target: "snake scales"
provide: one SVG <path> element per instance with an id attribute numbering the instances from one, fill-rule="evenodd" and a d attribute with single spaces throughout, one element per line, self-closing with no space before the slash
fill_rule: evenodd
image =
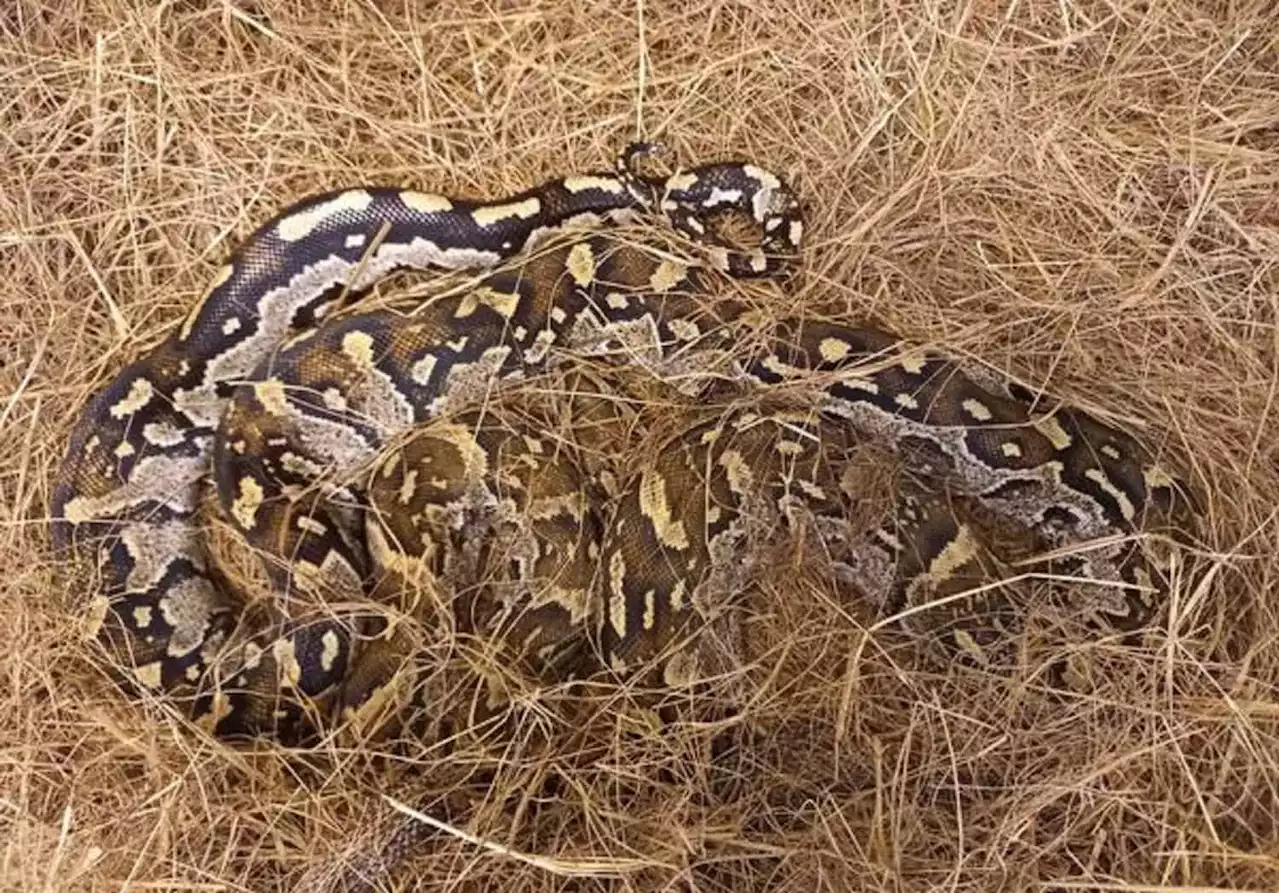
<path id="1" fill-rule="evenodd" d="M 972 585 L 991 569 L 991 557 L 971 525 L 925 489 L 909 492 L 894 523 L 854 539 L 840 521 L 848 506 L 839 482 L 841 458 L 863 437 L 895 448 L 910 468 L 1058 548 L 1110 537 L 1102 546 L 1074 553 L 1074 571 L 1106 588 L 1101 613 L 1117 629 L 1140 628 L 1159 606 L 1160 576 L 1147 533 L 1184 526 L 1187 506 L 1178 484 L 1134 437 L 1071 408 L 1036 409 L 1028 394 L 981 380 L 945 357 L 913 353 L 895 336 L 877 329 L 789 319 L 743 334 L 744 307 L 705 299 L 711 276 L 773 276 L 786 268 L 802 237 L 799 203 L 777 176 L 746 163 L 718 163 L 655 178 L 641 171 L 645 146 L 632 146 L 611 171 L 563 178 L 499 201 L 479 202 L 396 189 L 354 188 L 304 199 L 260 227 L 232 255 L 197 306 L 165 341 L 122 371 L 81 413 L 54 485 L 53 538 L 78 595 L 87 599 L 93 634 L 110 650 L 128 685 L 162 693 L 218 735 L 303 738 L 376 701 L 387 676 L 386 617 L 355 598 L 379 575 L 485 573 L 501 592 L 489 619 L 519 651 L 552 665 L 588 637 L 596 659 L 618 672 L 650 668 L 665 685 L 696 679 L 701 665 L 689 632 L 722 623 L 721 603 L 744 585 L 751 542 L 804 515 L 844 575 L 891 613 Z M 625 358 L 694 393 L 711 378 L 762 392 L 802 393 L 802 407 L 767 411 L 739 406 L 694 424 L 632 478 L 611 508 L 595 495 L 571 448 L 547 451 L 535 432 L 475 408 L 499 382 L 530 376 L 566 356 Z M 267 616 L 251 622 L 214 567 L 198 523 L 201 491 L 211 473 L 225 517 L 263 559 L 276 597 Z M 474 285 L 412 309 L 329 316 L 389 274 L 406 269 L 493 269 Z M 707 247 L 710 264 L 696 265 L 597 232 L 544 244 L 557 234 L 656 213 Z M 744 249 L 716 235 L 715 216 L 745 212 L 760 233 L 759 245 Z M 950 637 L 966 650 L 982 650 L 983 627 L 958 625 Z"/>

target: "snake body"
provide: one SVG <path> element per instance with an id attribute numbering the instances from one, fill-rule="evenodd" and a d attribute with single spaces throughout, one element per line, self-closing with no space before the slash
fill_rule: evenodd
<path id="1" fill-rule="evenodd" d="M 654 179 L 638 172 L 634 146 L 611 172 L 564 178 L 488 204 L 388 188 L 349 189 L 303 200 L 263 225 L 234 252 L 202 300 L 170 338 L 121 372 L 80 415 L 53 490 L 53 540 L 88 597 L 92 629 L 139 687 L 166 694 L 219 735 L 304 736 L 368 700 L 386 620 L 376 611 L 332 606 L 364 591 L 371 576 L 426 558 L 438 572 L 445 557 L 424 538 L 422 525 L 456 537 L 480 508 L 494 530 L 495 481 L 515 482 L 517 516 L 541 504 L 540 522 L 514 531 L 527 556 L 507 573 L 524 595 L 506 601 L 508 635 L 547 659 L 588 628 L 601 661 L 618 672 L 654 666 L 667 684 L 697 676 L 696 652 L 681 645 L 689 630 L 721 614 L 712 602 L 742 586 L 740 557 L 755 528 L 805 511 L 856 582 L 891 611 L 987 566 L 984 548 L 966 523 L 921 494 L 894 525 L 852 543 L 837 521 L 847 507 L 837 485 L 840 453 L 867 435 L 888 443 L 914 468 L 1059 547 L 1122 533 L 1145 544 L 1144 532 L 1183 523 L 1181 487 L 1134 437 L 1071 408 L 1036 410 L 1024 392 L 992 389 L 945 357 L 913 353 L 894 335 L 876 329 L 799 320 L 777 321 L 744 346 L 740 305 L 705 301 L 710 276 L 772 276 L 782 271 L 802 238 L 799 204 L 777 176 L 745 162 L 713 164 Z M 575 464 L 544 464 L 523 438 L 487 434 L 480 416 L 433 429 L 361 489 L 354 474 L 391 442 L 485 400 L 497 385 L 547 368 L 566 355 L 624 358 L 695 390 L 708 378 L 725 378 L 759 392 L 803 387 L 808 404 L 800 414 L 735 411 L 687 430 L 630 481 L 610 514 L 592 500 Z M 211 472 L 225 517 L 264 558 L 276 595 L 268 621 L 253 624 L 219 579 L 198 526 L 201 487 Z M 1149 557 L 1130 540 L 1081 554 L 1081 575 L 1119 588 L 1103 611 L 1121 629 L 1143 625 L 1158 607 L 1159 577 Z M 405 312 L 386 310 L 326 318 L 396 269 L 489 269 L 519 255 L 522 263 L 487 273 L 477 285 Z M 560 231 L 632 217 L 654 212 L 708 247 L 709 265 L 686 264 L 653 249 L 593 234 L 536 250 Z M 722 210 L 746 213 L 761 237 L 746 251 L 716 237 L 712 218 Z M 543 469 L 540 486 L 510 468 Z M 565 567 L 584 578 L 566 586 Z"/>

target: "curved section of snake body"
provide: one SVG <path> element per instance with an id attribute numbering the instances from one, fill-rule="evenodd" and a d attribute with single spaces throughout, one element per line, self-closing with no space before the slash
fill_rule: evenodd
<path id="1" fill-rule="evenodd" d="M 403 313 L 387 310 L 319 322 L 346 292 L 359 292 L 398 267 L 483 267 L 532 248 L 555 227 L 642 209 L 661 211 L 684 233 L 712 244 L 712 265 L 733 276 L 777 274 L 802 235 L 797 202 L 775 176 L 745 163 L 711 165 L 656 181 L 638 175 L 625 154 L 617 173 L 565 178 L 501 203 L 473 204 L 415 193 L 354 189 L 303 202 L 263 227 L 236 253 L 198 308 L 168 341 L 127 369 L 84 411 L 53 495 L 55 542 L 74 563 L 102 578 L 95 601 L 98 632 L 145 687 L 188 697 L 191 712 L 221 734 L 301 734 L 327 724 L 334 712 L 360 706 L 369 677 L 360 662 L 385 625 L 378 613 L 332 607 L 363 591 L 372 571 L 424 550 L 421 529 L 389 526 L 369 555 L 364 498 L 351 477 L 387 443 L 422 424 L 483 401 L 498 383 L 546 368 L 562 354 L 620 358 L 687 383 L 723 376 L 758 390 L 810 381 L 805 416 L 743 414 L 691 429 L 630 485 L 608 519 L 586 519 L 595 510 L 562 467 L 537 486 L 522 477 L 523 506 L 542 505 L 546 518 L 516 534 L 527 556 L 516 578 L 540 576 L 539 549 L 569 568 L 597 567 L 599 580 L 555 584 L 557 595 L 508 628 L 512 637 L 549 655 L 586 622 L 605 663 L 621 671 L 658 661 L 666 682 L 686 681 L 698 666 L 677 643 L 690 627 L 709 620 L 722 593 L 738 586 L 731 560 L 760 517 L 786 517 L 800 504 L 838 538 L 841 501 L 830 469 L 834 450 L 850 436 L 873 435 L 895 448 L 911 466 L 1058 545 L 1144 529 L 1179 512 L 1177 485 L 1133 438 L 1070 409 L 1038 412 L 1020 395 L 985 390 L 946 358 L 905 354 L 898 338 L 874 329 L 783 320 L 748 350 L 741 342 L 739 307 L 705 301 L 708 270 L 599 235 L 569 241 L 486 276 L 477 286 Z M 848 551 L 851 575 L 896 611 L 920 579 L 941 583 L 965 577 L 985 559 L 964 525 L 923 499 L 911 519 Z M 435 445 L 401 456 L 390 502 L 385 486 L 375 505 L 445 531 L 455 502 L 482 506 L 511 438 L 467 435 L 465 426 L 435 431 Z M 194 519 L 211 459 L 221 505 L 234 526 L 264 555 L 277 595 L 271 622 L 239 630 L 239 604 L 219 586 Z M 1151 615 L 1151 565 L 1135 550 L 1118 546 L 1086 553 L 1085 574 L 1126 588 L 1106 611 L 1119 626 L 1144 623 Z M 722 208 L 747 212 L 762 234 L 758 251 L 733 251 L 713 235 L 709 216 Z M 516 448 L 511 461 L 537 460 Z"/>
<path id="2" fill-rule="evenodd" d="M 256 230 L 230 258 L 186 320 L 157 348 L 122 371 L 82 412 L 56 479 L 52 499 L 53 545 L 67 561 L 73 586 L 92 588 L 91 617 L 97 633 L 130 669 L 133 680 L 147 689 L 178 692 L 206 684 L 238 620 L 238 604 L 216 582 L 195 518 L 223 410 L 240 382 L 266 376 L 272 354 L 290 338 L 309 331 L 340 305 L 399 269 L 483 269 L 522 253 L 560 230 L 606 223 L 645 212 L 663 214 L 678 228 L 710 244 L 715 263 L 733 276 L 772 275 L 800 236 L 797 204 L 774 175 L 747 163 L 711 164 L 655 180 L 637 172 L 635 163 L 650 147 L 631 146 L 612 172 L 565 177 L 501 201 L 479 202 L 401 189 L 355 188 L 319 195 L 293 205 Z M 347 646 L 337 627 L 275 638 L 265 659 L 305 698 L 331 686 L 345 668 Z M 217 729 L 228 733 L 288 725 L 295 717 L 268 704 L 252 715 L 235 711 L 214 683 L 216 695 L 195 702 L 195 713 L 233 713 L 214 717 Z M 747 212 L 764 234 L 754 251 L 731 250 L 708 232 L 704 217 L 728 208 Z M 228 504 L 233 521 L 247 517 L 255 496 L 251 484 Z M 263 662 L 250 644 L 237 658 L 241 670 Z M 471 323 L 460 314 L 453 328 L 467 330 Z M 462 333 L 459 337 L 480 349 L 480 338 Z M 405 380 L 427 375 L 422 362 Z"/>

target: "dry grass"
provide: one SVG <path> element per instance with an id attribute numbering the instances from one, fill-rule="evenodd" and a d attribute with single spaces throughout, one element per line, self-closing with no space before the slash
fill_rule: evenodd
<path id="1" fill-rule="evenodd" d="M 409 878 L 433 889 L 607 890 L 1265 890 L 1277 886 L 1276 434 L 1277 138 L 1275 7 L 1265 2 L 847 3 L 837 0 L 617 4 L 584 0 L 481 3 L 9 0 L 0 5 L 0 350 L 5 648 L 0 653 L 0 888 L 18 890 L 282 890 L 349 839 L 377 790 L 412 796 L 448 790 L 460 762 L 420 750 L 400 764 L 400 780 L 354 751 L 297 757 L 269 747 L 236 751 L 204 740 L 155 705 L 129 704 L 106 683 L 81 642 L 46 555 L 47 484 L 79 405 L 117 369 L 175 322 L 237 237 L 302 193 L 366 180 L 493 196 L 566 171 L 603 166 L 638 127 L 690 162 L 742 154 L 785 173 L 810 201 L 810 241 L 794 299 L 967 352 L 1091 406 L 1171 432 L 1171 447 L 1205 498 L 1204 552 L 1188 563 L 1163 626 L 1145 648 L 1106 650 L 1106 674 L 1088 696 L 1055 700 L 1030 683 L 912 668 L 865 644 L 857 625 L 816 586 L 771 584 L 778 634 L 751 717 L 762 734 L 714 777 L 705 769 L 708 728 L 623 736 L 627 721 L 608 692 L 580 702 L 553 691 L 536 708 L 543 721 L 507 747 L 498 787 L 514 791 L 552 767 L 567 779 L 559 799 L 538 810 L 488 809 L 466 830 L 538 859 L 518 860 L 445 833 L 426 842 Z"/>

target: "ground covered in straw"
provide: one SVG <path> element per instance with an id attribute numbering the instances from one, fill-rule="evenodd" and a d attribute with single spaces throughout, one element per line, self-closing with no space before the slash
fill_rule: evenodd
<path id="1" fill-rule="evenodd" d="M 164 2 L 10 0 L 0 5 L 0 481 L 3 488 L 0 749 L 0 890 L 279 890 L 329 861 L 388 807 L 379 792 L 410 802 L 449 790 L 465 760 L 424 749 L 391 761 L 337 746 L 309 755 L 212 743 L 158 705 L 126 701 L 78 636 L 78 605 L 60 590 L 45 542 L 50 478 L 78 406 L 180 317 L 237 239 L 302 193 L 368 181 L 492 197 L 568 171 L 603 167 L 635 135 L 664 140 L 683 162 L 744 155 L 787 175 L 810 204 L 803 272 L 776 299 L 850 320 L 872 319 L 911 338 L 972 355 L 1032 383 L 1136 425 L 1171 452 L 1203 498 L 1201 547 L 1184 554 L 1167 614 L 1141 647 L 1097 644 L 1088 692 L 1054 697 L 1027 665 L 1007 675 L 942 670 L 895 655 L 893 630 L 875 631 L 805 574 L 765 575 L 767 645 L 744 733 L 714 771 L 705 757 L 722 728 L 646 726 L 607 693 L 546 693 L 524 735 L 505 743 L 491 800 L 428 839 L 400 883 L 434 889 L 593 890 L 1267 890 L 1277 885 L 1276 437 L 1277 140 L 1275 8 L 1269 3 L 1149 2 L 776 3 L 402 2 L 389 0 Z M 538 794 L 546 775 L 560 778 L 554 797 Z"/>

